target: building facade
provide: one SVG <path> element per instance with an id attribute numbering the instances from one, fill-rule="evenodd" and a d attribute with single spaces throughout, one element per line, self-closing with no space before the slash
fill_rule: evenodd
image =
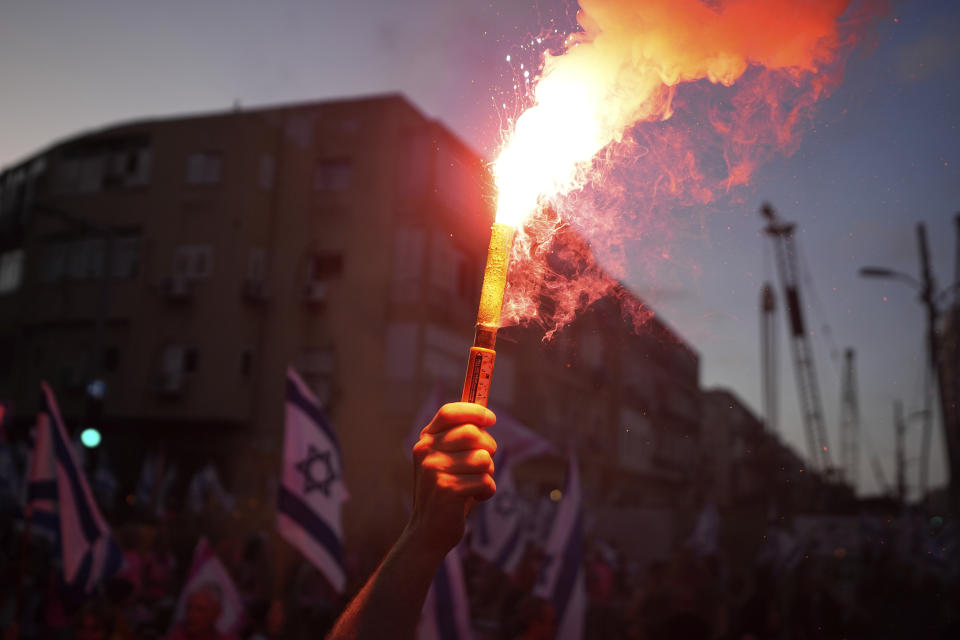
<path id="1" fill-rule="evenodd" d="M 345 479 L 351 495 L 345 514 L 346 539 L 378 550 L 391 541 L 405 520 L 409 467 L 402 450 L 425 399 L 439 386 L 445 400 L 457 399 L 472 334 L 492 211 L 492 185 L 483 159 L 399 95 L 134 122 L 80 135 L 48 148 L 0 175 L 0 397 L 10 402 L 22 434 L 33 419 L 41 379 L 54 386 L 71 429 L 96 421 L 120 478 L 135 476 L 146 452 L 162 450 L 189 469 L 214 459 L 239 497 L 236 516 L 263 525 L 272 516 L 272 490 L 281 449 L 285 369 L 293 365 L 324 403 L 343 445 Z M 620 307 L 632 294 L 625 289 L 596 305 L 547 344 L 535 328 L 512 327 L 502 331 L 492 394 L 495 404 L 564 448 L 570 443 L 581 452 L 588 493 L 596 509 L 672 509 L 690 498 L 701 424 L 698 355 L 656 316 L 635 333 Z M 531 464 L 529 481 L 545 487 L 563 480 L 561 458 Z M 96 379 L 106 390 L 101 402 L 91 403 L 87 386 Z"/>

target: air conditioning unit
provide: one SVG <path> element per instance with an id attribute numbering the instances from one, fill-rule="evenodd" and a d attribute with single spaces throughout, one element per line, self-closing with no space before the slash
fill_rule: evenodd
<path id="1" fill-rule="evenodd" d="M 166 297 L 171 300 L 187 300 L 191 295 L 190 281 L 186 278 L 182 276 L 173 276 L 166 278 L 163 282 L 163 292 Z"/>
<path id="2" fill-rule="evenodd" d="M 266 284 L 262 279 L 256 278 L 246 278 L 243 283 L 242 293 L 244 298 L 250 302 L 261 303 L 265 302 L 268 298 L 268 292 Z"/>
<path id="3" fill-rule="evenodd" d="M 304 289 L 304 300 L 307 304 L 316 305 L 322 304 L 327 301 L 328 293 L 328 288 L 326 283 L 316 281 L 306 282 Z"/>
<path id="4" fill-rule="evenodd" d="M 182 393 L 184 386 L 184 377 L 182 373 L 178 372 L 164 372 L 160 374 L 158 385 L 158 391 L 160 395 L 167 396 L 177 396 Z"/>

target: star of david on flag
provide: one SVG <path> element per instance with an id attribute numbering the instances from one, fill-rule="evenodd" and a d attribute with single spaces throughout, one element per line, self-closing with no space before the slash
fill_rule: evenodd
<path id="1" fill-rule="evenodd" d="M 512 572 L 520 562 L 528 540 L 533 539 L 532 505 L 526 504 L 517 493 L 513 477 L 513 467 L 527 459 L 552 452 L 554 447 L 539 435 L 502 410 L 497 410 L 498 422 L 488 430 L 498 443 L 498 450 L 494 457 L 497 491 L 494 497 L 488 501 L 474 505 L 471 520 L 473 534 L 471 544 L 474 551 L 506 572 Z"/>
<path id="2" fill-rule="evenodd" d="M 343 591 L 345 580 L 343 565 L 341 512 L 343 502 L 350 498 L 343 482 L 340 447 L 334 430 L 311 391 L 295 371 L 288 367 L 286 386 L 285 429 L 283 462 L 277 504 L 277 525 L 280 535 L 311 561 L 339 593 Z"/>

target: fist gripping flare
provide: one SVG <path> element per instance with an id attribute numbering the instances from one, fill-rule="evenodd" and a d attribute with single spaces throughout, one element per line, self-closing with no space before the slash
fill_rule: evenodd
<path id="1" fill-rule="evenodd" d="M 495 492 L 493 456 L 497 449 L 496 442 L 486 429 L 497 422 L 494 413 L 481 405 L 467 402 L 456 402 L 443 405 L 422 432 L 413 448 L 414 470 L 414 497 L 411 517 L 400 537 L 379 567 L 340 617 L 328 638 L 339 640 L 350 639 L 413 638 L 424 600 L 434 575 L 448 552 L 457 545 L 464 533 L 466 516 L 473 500 L 488 500 Z"/>

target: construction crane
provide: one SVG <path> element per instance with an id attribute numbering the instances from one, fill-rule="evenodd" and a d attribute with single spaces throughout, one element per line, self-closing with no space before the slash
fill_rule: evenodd
<path id="1" fill-rule="evenodd" d="M 765 425 L 768 432 L 777 432 L 777 404 L 777 358 L 776 305 L 774 291 L 770 283 L 764 283 L 761 291 L 760 302 L 761 337 L 762 379 L 763 406 Z"/>
<path id="2" fill-rule="evenodd" d="M 844 480 L 856 491 L 859 477 L 859 431 L 860 423 L 855 364 L 855 350 L 847 348 L 844 354 L 845 360 L 841 391 L 840 444 L 841 467 Z"/>
<path id="3" fill-rule="evenodd" d="M 763 203 L 760 213 L 768 222 L 764 230 L 772 239 L 786 307 L 786 316 L 789 322 L 789 333 L 801 410 L 803 416 L 806 440 L 811 465 L 830 475 L 833 471 L 819 389 L 816 376 L 812 346 L 805 325 L 799 286 L 799 273 L 793 235 L 795 224 L 780 220 L 770 203 Z"/>

